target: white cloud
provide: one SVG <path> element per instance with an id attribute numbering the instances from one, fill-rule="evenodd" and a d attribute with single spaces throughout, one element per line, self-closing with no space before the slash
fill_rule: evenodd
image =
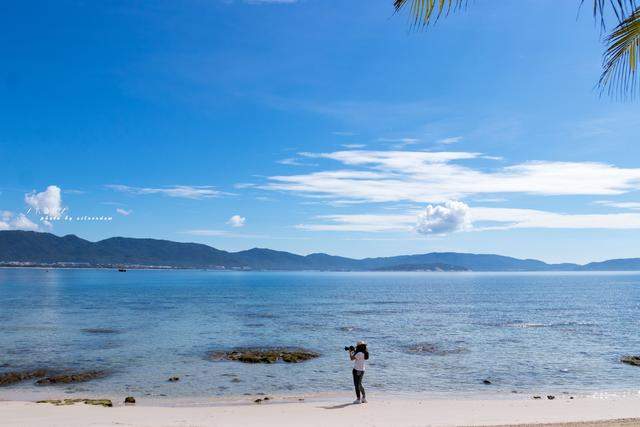
<path id="1" fill-rule="evenodd" d="M 217 190 L 212 186 L 191 186 L 179 185 L 162 188 L 134 187 L 123 185 L 106 185 L 107 188 L 117 191 L 137 195 L 144 195 L 159 194 L 176 198 L 199 199 L 218 197 L 222 195 L 223 193 Z"/>
<path id="2" fill-rule="evenodd" d="M 566 214 L 532 209 L 471 207 L 461 229 L 472 231 L 482 231 L 516 229 L 640 229 L 640 213 L 586 214 Z M 416 216 L 420 215 L 421 211 L 411 211 L 402 215 L 376 214 L 361 215 L 357 214 L 331 215 L 315 217 L 320 223 L 297 225 L 299 229 L 310 231 L 396 232 L 401 231 L 408 232 L 415 229 Z M 473 218 L 473 227 L 470 226 Z"/>
<path id="3" fill-rule="evenodd" d="M 640 202 L 617 202 L 605 200 L 601 200 L 603 201 L 597 201 L 594 203 L 598 204 L 617 208 L 621 209 L 636 210 L 640 210 Z"/>
<path id="4" fill-rule="evenodd" d="M 482 154 L 471 152 L 451 152 L 346 150 L 327 153 L 300 153 L 301 156 L 334 160 L 343 166 L 338 169 L 330 169 L 306 174 L 271 176 L 262 189 L 292 192 L 299 195 L 365 202 L 389 202 L 410 201 L 422 203 L 443 203 L 449 200 L 459 200 L 471 196 L 492 196 L 513 193 L 540 195 L 616 195 L 640 189 L 640 168 L 621 168 L 609 164 L 593 162 L 564 162 L 536 161 L 495 168 L 491 170 L 476 168 L 461 163 L 470 160 L 485 158 Z"/>
<path id="5" fill-rule="evenodd" d="M 364 144 L 342 144 L 342 147 L 350 149 L 354 149 L 363 148 L 367 146 Z"/>
<path id="6" fill-rule="evenodd" d="M 38 193 L 35 190 L 25 195 L 24 199 L 27 205 L 31 208 L 35 210 L 38 215 L 45 215 L 53 217 L 58 217 L 63 213 L 61 194 L 61 189 L 54 185 L 49 185 L 45 191 Z"/>
<path id="7" fill-rule="evenodd" d="M 227 224 L 233 227 L 241 227 L 245 226 L 246 218 L 239 215 L 233 215 L 227 222 Z"/>
<path id="8" fill-rule="evenodd" d="M 462 140 L 464 138 L 461 136 L 457 136 L 453 137 L 449 137 L 438 140 L 437 142 L 441 144 L 447 145 L 456 143 Z"/>
<path id="9" fill-rule="evenodd" d="M 133 212 L 132 210 L 128 210 L 121 208 L 116 208 L 116 212 L 124 216 L 128 216 Z"/>
<path id="10" fill-rule="evenodd" d="M 421 234 L 445 234 L 458 231 L 463 231 L 471 228 L 471 220 L 469 206 L 462 202 L 456 201 L 448 201 L 441 205 L 428 205 L 426 209 L 417 216 L 416 231 Z"/>
<path id="11" fill-rule="evenodd" d="M 34 231 L 38 230 L 38 225 L 34 223 L 28 218 L 24 214 L 20 213 L 11 223 L 12 228 L 20 230 L 27 230 Z"/>
<path id="12" fill-rule="evenodd" d="M 2 211 L 0 214 L 0 230 L 20 230 L 37 231 L 39 227 L 26 216 L 22 213 L 16 216 L 12 212 L 8 211 Z"/>

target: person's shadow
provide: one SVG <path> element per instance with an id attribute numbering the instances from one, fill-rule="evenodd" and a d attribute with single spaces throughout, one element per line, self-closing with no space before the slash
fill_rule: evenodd
<path id="1" fill-rule="evenodd" d="M 355 405 L 352 403 L 344 403 L 346 404 L 342 404 L 330 406 L 323 406 L 320 408 L 327 409 L 341 409 Z"/>

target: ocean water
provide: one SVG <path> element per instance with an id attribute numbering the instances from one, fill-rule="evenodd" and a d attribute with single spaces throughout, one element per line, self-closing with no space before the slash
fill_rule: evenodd
<path id="1" fill-rule="evenodd" d="M 640 389 L 640 368 L 619 363 L 621 355 L 640 354 L 640 273 L 378 273 L 151 271 L 0 269 L 0 372 L 37 368 L 68 370 L 105 369 L 111 374 L 106 378 L 76 385 L 37 387 L 30 381 L 0 389 L 0 398 L 27 392 L 106 394 L 185 398 L 235 396 L 248 393 L 295 394 L 352 390 L 350 363 L 343 347 L 363 338 L 368 342 L 371 355 L 364 380 L 369 392 L 447 394 L 557 392 L 631 391 Z M 320 358 L 299 364 L 252 365 L 207 359 L 208 352 L 248 346 L 294 346 L 321 352 Z M 171 375 L 182 378 L 177 384 L 166 381 Z M 491 379 L 492 385 L 483 385 L 482 379 Z"/>

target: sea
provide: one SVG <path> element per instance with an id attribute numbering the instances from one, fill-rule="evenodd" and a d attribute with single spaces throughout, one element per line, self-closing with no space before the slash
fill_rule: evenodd
<path id="1" fill-rule="evenodd" d="M 131 395 L 154 398 L 194 399 L 262 394 L 295 395 L 352 391 L 351 363 L 344 347 L 365 339 L 370 352 L 364 382 L 369 394 L 395 394 L 456 395 L 586 393 L 637 393 L 640 388 L 640 368 L 620 363 L 621 356 L 640 354 L 640 273 L 618 273 L 332 272 L 231 272 L 188 270 L 130 270 L 126 272 L 104 269 L 35 269 L 0 268 L 0 373 L 41 368 L 57 372 L 106 371 L 107 377 L 78 384 L 39 386 L 32 380 L 0 388 L 0 399 L 20 395 Z M 320 353 L 320 357 L 303 363 L 248 364 L 212 359 L 210 353 L 248 347 L 300 347 Z M 169 382 L 175 375 L 181 380 Z"/>

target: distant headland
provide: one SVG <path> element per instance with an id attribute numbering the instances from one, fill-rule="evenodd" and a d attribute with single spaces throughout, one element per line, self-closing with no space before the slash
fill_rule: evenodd
<path id="1" fill-rule="evenodd" d="M 260 248 L 236 252 L 228 252 L 199 243 L 185 243 L 154 239 L 115 237 L 95 242 L 91 242 L 73 235 L 57 236 L 53 234 L 28 231 L 6 230 L 0 232 L 0 267 L 91 268 L 129 268 L 247 270 L 300 271 L 310 270 L 325 271 L 640 271 L 640 258 L 616 259 L 582 265 L 570 263 L 552 264 L 533 259 L 520 259 L 500 255 L 445 252 L 358 259 L 316 253 L 304 256 L 282 251 Z"/>

